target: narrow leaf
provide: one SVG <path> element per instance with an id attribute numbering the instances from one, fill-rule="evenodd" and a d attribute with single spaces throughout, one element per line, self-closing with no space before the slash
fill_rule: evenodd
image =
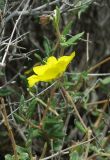
<path id="1" fill-rule="evenodd" d="M 62 33 L 62 35 L 66 36 L 69 32 L 71 28 L 73 21 L 70 21 L 64 28 L 64 29 Z"/>
<path id="2" fill-rule="evenodd" d="M 71 153 L 70 156 L 70 160 L 81 160 L 79 156 L 77 151 L 75 151 Z"/>
<path id="3" fill-rule="evenodd" d="M 77 41 L 83 36 L 84 32 L 80 33 L 74 36 L 71 37 L 73 38 L 71 38 L 65 42 L 63 43 L 59 43 L 62 45 L 60 46 L 66 47 L 70 46 L 74 44 L 76 44 Z"/>

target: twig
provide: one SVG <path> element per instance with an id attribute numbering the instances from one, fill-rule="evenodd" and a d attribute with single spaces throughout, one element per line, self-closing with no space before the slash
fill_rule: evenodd
<path id="1" fill-rule="evenodd" d="M 110 57 L 107 57 L 107 58 L 98 63 L 89 69 L 88 72 L 91 72 L 102 65 L 103 64 L 109 61 L 110 61 Z"/>
<path id="2" fill-rule="evenodd" d="M 22 55 L 18 55 L 18 57 L 13 58 L 11 59 L 10 57 L 9 61 L 13 61 L 22 59 L 26 59 L 27 57 L 28 60 L 32 58 L 28 57 L 32 54 L 33 54 L 33 52 L 39 49 L 35 49 L 35 50 L 33 50 L 29 52 L 25 53 L 22 53 Z M 16 56 L 17 56 L 17 55 L 16 55 Z"/>
<path id="3" fill-rule="evenodd" d="M 48 87 L 33 97 L 32 97 L 24 102 L 29 102 L 30 101 L 34 98 L 38 96 L 43 94 L 44 93 L 49 89 L 54 86 L 57 82 L 56 80 L 54 83 L 53 83 Z"/>
<path id="4" fill-rule="evenodd" d="M 45 156 L 47 148 L 47 141 L 44 145 L 42 153 L 40 157 L 41 160 L 44 156 Z"/>
<path id="5" fill-rule="evenodd" d="M 30 0 L 28 0 L 26 4 L 21 13 L 16 21 L 16 22 L 13 29 L 11 36 L 9 41 L 5 52 L 1 63 L 0 64 L 1 67 L 5 67 L 6 63 L 5 65 L 5 60 L 8 53 L 9 48 L 13 37 L 17 26 L 19 21 L 20 20 L 23 13 L 27 8 L 28 6 L 28 4 Z"/>
<path id="6" fill-rule="evenodd" d="M 106 76 L 110 76 L 110 73 L 88 73 L 87 76 L 94 77 L 100 76 L 98 77 L 102 76 L 100 77 Z M 81 75 L 83 73 L 75 73 L 65 72 L 65 74 L 70 75 Z"/>
<path id="7" fill-rule="evenodd" d="M 88 63 L 89 59 L 89 33 L 87 33 L 87 38 L 86 49 L 87 61 Z"/>
<path id="8" fill-rule="evenodd" d="M 12 122 L 11 120 L 9 121 L 12 126 L 16 129 L 17 129 L 17 130 L 21 137 L 24 142 L 27 142 L 27 139 L 21 127 L 15 122 Z"/>
<path id="9" fill-rule="evenodd" d="M 72 11 L 79 9 L 87 4 L 91 3 L 95 0 L 89 0 L 85 2 L 81 4 L 81 2 L 78 6 L 77 4 L 72 8 L 68 10 L 69 12 Z"/>
<path id="10" fill-rule="evenodd" d="M 73 145 L 65 149 L 61 150 L 61 151 L 54 154 L 45 158 L 39 160 L 48 160 L 59 155 L 60 154 L 65 154 L 65 152 L 67 152 L 66 154 L 70 153 L 68 152 L 67 151 L 68 151 L 77 147 L 81 145 L 83 145 L 94 140 L 96 138 L 91 138 L 90 140 L 79 143 L 78 143 L 75 145 Z"/>
<path id="11" fill-rule="evenodd" d="M 25 67 L 21 68 L 19 72 L 14 76 L 7 82 L 3 85 L 1 87 L 0 85 L 0 89 L 2 89 L 6 87 L 8 85 L 14 81 L 12 80 L 14 80 L 20 75 L 24 68 Z"/>
<path id="12" fill-rule="evenodd" d="M 51 6 L 56 4 L 61 1 L 59 0 L 55 0 L 55 1 L 48 3 L 45 4 L 39 7 L 29 10 L 23 11 L 22 16 L 23 14 L 23 16 L 28 15 L 41 14 L 43 13 L 41 11 L 48 7 L 49 6 Z M 16 12 L 12 12 L 12 14 L 11 14 L 7 17 L 5 21 L 7 22 L 15 16 L 17 16 L 21 15 L 21 13 L 22 11 L 14 11 Z M 49 12 L 49 11 L 44 12 L 46 13 L 47 12 L 48 14 Z M 52 10 L 51 12 L 49 13 L 52 13 Z"/>
<path id="13" fill-rule="evenodd" d="M 8 131 L 9 137 L 11 141 L 14 154 L 15 158 L 15 160 L 19 160 L 18 157 L 17 153 L 16 144 L 12 130 L 12 129 L 9 123 L 6 110 L 4 102 L 4 99 L 2 98 L 0 98 L 1 104 L 0 105 L 0 109 L 1 109 L 4 121 L 4 125 L 5 125 Z"/>
<path id="14" fill-rule="evenodd" d="M 32 99 L 41 95 L 44 93 L 46 92 L 44 91 L 46 91 L 52 87 L 58 82 L 56 80 L 54 83 L 39 93 L 35 96 L 30 98 L 31 99 L 26 100 L 25 103 L 26 103 L 32 100 Z M 18 112 L 19 107 L 17 107 L 12 113 L 8 115 L 8 119 L 11 115 L 12 114 L 14 114 L 17 110 Z M 9 103 L 15 105 L 17 104 L 20 104 L 20 102 L 12 102 L 14 103 Z M 4 121 L 3 119 L 0 123 L 0 125 L 2 125 Z M 55 114 L 58 115 L 58 113 Z M 53 111 L 53 113 L 54 113 L 54 112 Z"/>
<path id="15" fill-rule="evenodd" d="M 88 155 L 90 146 L 90 141 L 89 141 L 91 137 L 92 133 L 91 129 L 88 129 L 88 141 L 86 150 L 84 158 L 84 160 L 87 160 Z"/>
<path id="16" fill-rule="evenodd" d="M 80 115 L 75 104 L 74 103 L 71 97 L 67 91 L 62 87 L 62 89 L 69 103 L 71 103 L 72 107 L 73 105 L 74 110 L 76 113 L 76 114 L 78 117 L 82 125 L 85 129 L 87 132 L 88 129 L 83 121 L 83 120 Z"/>
<path id="17" fill-rule="evenodd" d="M 97 129 L 98 128 L 103 117 L 105 111 L 108 105 L 108 103 L 109 101 L 105 103 L 103 107 L 102 111 L 98 117 L 94 125 L 94 128 Z"/>
<path id="18" fill-rule="evenodd" d="M 110 102 L 110 99 L 106 99 L 102 100 L 90 103 L 87 103 L 87 106 L 94 105 L 102 104 L 105 103 Z"/>

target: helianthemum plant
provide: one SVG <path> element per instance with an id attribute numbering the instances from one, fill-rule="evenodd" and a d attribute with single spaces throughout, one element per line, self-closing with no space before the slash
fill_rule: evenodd
<path id="1" fill-rule="evenodd" d="M 37 66 L 33 67 L 33 70 L 35 74 L 34 74 L 31 76 L 27 78 L 29 86 L 30 87 L 32 87 L 37 83 L 41 81 L 46 82 L 48 82 L 57 78 L 61 76 L 65 71 L 69 63 L 71 62 L 75 55 L 75 52 L 72 52 L 71 55 L 67 56 L 63 56 L 57 59 L 53 56 L 52 56 L 48 58 L 46 63 L 45 65 Z"/>

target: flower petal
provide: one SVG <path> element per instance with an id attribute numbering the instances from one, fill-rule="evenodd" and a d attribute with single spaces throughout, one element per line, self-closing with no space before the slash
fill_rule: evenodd
<path id="1" fill-rule="evenodd" d="M 34 86 L 38 81 L 39 83 L 39 77 L 37 75 L 33 75 L 27 78 L 28 82 L 30 88 Z"/>
<path id="2" fill-rule="evenodd" d="M 69 56 L 63 56 L 58 59 L 58 65 L 57 63 L 59 70 L 59 72 L 64 72 L 66 69 L 68 65 L 72 60 L 75 56 L 75 52 L 74 52 Z"/>
<path id="3" fill-rule="evenodd" d="M 48 67 L 48 68 L 43 75 L 40 76 L 40 80 L 46 82 L 50 81 L 57 78 L 59 75 L 59 71 L 57 67 L 57 65 L 52 65 L 54 66 Z"/>
<path id="4" fill-rule="evenodd" d="M 47 64 L 53 64 L 57 63 L 57 61 L 56 57 L 52 56 L 47 59 Z"/>
<path id="5" fill-rule="evenodd" d="M 70 63 L 71 61 L 75 56 L 75 52 L 72 52 L 70 56 L 63 56 L 58 59 L 58 62 L 64 61 L 63 62 L 65 61 L 65 63 Z"/>
<path id="6" fill-rule="evenodd" d="M 43 75 L 46 70 L 47 70 L 48 66 L 46 65 L 41 65 L 43 66 L 39 66 L 33 67 L 33 71 L 38 75 Z"/>

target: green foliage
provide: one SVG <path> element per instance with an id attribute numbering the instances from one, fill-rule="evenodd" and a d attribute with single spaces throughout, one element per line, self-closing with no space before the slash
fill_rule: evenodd
<path id="1" fill-rule="evenodd" d="M 30 160 L 29 156 L 27 152 L 27 149 L 19 146 L 17 146 L 17 151 L 19 158 L 19 160 Z"/>
<path id="2" fill-rule="evenodd" d="M 38 53 L 35 53 L 34 55 L 36 59 L 40 61 L 41 63 L 43 61 L 41 57 Z"/>
<path id="3" fill-rule="evenodd" d="M 53 117 L 48 116 L 50 117 L 46 117 L 46 118 L 43 123 L 43 129 L 45 132 L 43 132 L 42 132 L 45 137 L 45 134 L 46 133 L 46 134 L 49 138 L 51 140 L 52 138 L 53 142 L 53 149 L 54 151 L 58 151 L 61 146 L 62 142 L 62 140 L 65 135 L 63 131 L 63 125 L 64 127 L 63 122 L 60 118 L 55 117 L 51 116 Z"/>
<path id="4" fill-rule="evenodd" d="M 63 42 L 60 43 L 62 47 L 68 47 L 77 43 L 78 40 L 83 36 L 84 32 L 78 34 L 74 36 L 73 36 L 69 39 L 67 41 Z"/>
<path id="5" fill-rule="evenodd" d="M 20 78 L 23 83 L 24 86 L 27 87 L 28 87 L 28 83 L 25 75 L 20 75 Z"/>
<path id="6" fill-rule="evenodd" d="M 5 155 L 5 160 L 14 160 L 12 156 L 10 154 L 6 154 L 8 155 Z"/>
<path id="7" fill-rule="evenodd" d="M 27 119 L 30 119 L 33 115 L 34 114 L 37 102 L 36 98 L 34 98 L 28 102 L 26 102 L 24 97 L 22 94 L 20 101 L 19 107 L 19 111 L 20 115 L 25 116 L 26 116 Z M 22 121 L 23 121 L 22 117 L 21 119 L 20 116 L 15 114 L 16 118 Z"/>
<path id="8" fill-rule="evenodd" d="M 100 79 L 99 84 L 100 82 L 100 87 L 102 90 L 102 92 L 107 94 L 110 95 L 110 89 L 109 91 L 110 83 L 110 77 L 107 77 L 103 79 Z"/>
<path id="9" fill-rule="evenodd" d="M 84 127 L 82 126 L 81 122 L 76 120 L 75 122 L 75 126 L 83 133 L 86 133 L 86 131 Z"/>
<path id="10" fill-rule="evenodd" d="M 0 69 L 0 77 L 3 76 L 4 76 L 4 71 L 3 73 L 2 69 Z"/>
<path id="11" fill-rule="evenodd" d="M 37 102 L 36 99 L 34 99 L 32 100 L 28 103 L 28 105 L 27 118 L 31 118 L 33 115 L 34 114 Z"/>
<path id="12" fill-rule="evenodd" d="M 107 77 L 103 79 L 102 78 L 101 83 L 104 85 L 110 84 L 110 77 Z"/>
<path id="13" fill-rule="evenodd" d="M 10 87 L 6 87 L 1 89 L 0 90 L 0 96 L 7 96 L 12 94 L 15 93 L 14 89 L 13 89 Z"/>
<path id="14" fill-rule="evenodd" d="M 77 151 L 74 151 L 70 153 L 70 160 L 81 160 L 81 159 Z"/>
<path id="15" fill-rule="evenodd" d="M 46 37 L 44 37 L 44 42 L 43 43 L 45 51 L 47 57 L 49 57 L 52 49 L 51 50 L 51 45 L 49 39 Z"/>
<path id="16" fill-rule="evenodd" d="M 56 138 L 63 138 L 64 135 L 63 130 L 63 121 L 59 118 L 51 116 L 53 117 L 48 116 L 50 117 L 46 117 L 46 119 L 45 119 L 43 124 L 43 128 L 47 133 L 49 137 L 53 139 Z"/>
<path id="17" fill-rule="evenodd" d="M 25 123 L 25 120 L 19 115 L 15 113 L 14 112 L 14 116 L 15 118 L 18 123 L 23 123 L 21 122 Z"/>
<path id="18" fill-rule="evenodd" d="M 21 96 L 19 106 L 19 111 L 21 114 L 23 110 L 26 105 L 24 96 L 22 94 Z"/>
<path id="19" fill-rule="evenodd" d="M 67 36 L 65 35 L 69 34 L 69 32 L 72 26 L 73 22 L 74 21 L 70 21 L 64 28 L 62 34 L 63 36 Z"/>
<path id="20" fill-rule="evenodd" d="M 0 9 L 2 9 L 3 11 L 5 4 L 5 0 L 0 0 Z"/>
<path id="21" fill-rule="evenodd" d="M 19 159 L 20 160 L 30 160 L 30 158 L 27 152 L 27 149 L 19 146 L 17 146 L 17 152 Z M 9 154 L 8 153 L 5 157 L 5 160 L 15 160 L 14 156 L 12 156 Z"/>
<path id="22" fill-rule="evenodd" d="M 80 0 L 78 5 L 77 3 L 77 7 L 79 5 L 78 17 L 80 18 L 82 13 L 86 11 L 86 8 L 87 10 L 89 6 L 92 2 L 92 0 L 82 0 L 80 5 Z"/>
<path id="23" fill-rule="evenodd" d="M 59 30 L 60 16 L 60 10 L 57 6 L 56 9 L 54 11 L 53 22 L 54 28 L 58 31 Z"/>

